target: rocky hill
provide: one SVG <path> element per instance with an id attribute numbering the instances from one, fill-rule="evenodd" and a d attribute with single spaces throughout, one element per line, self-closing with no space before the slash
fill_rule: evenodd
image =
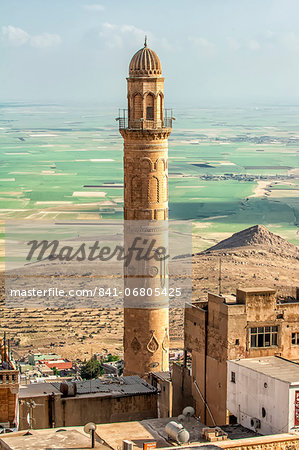
<path id="1" fill-rule="evenodd" d="M 265 226 L 256 225 L 236 233 L 204 251 L 193 256 L 193 299 L 204 298 L 209 291 L 217 292 L 219 283 L 220 261 L 221 265 L 222 293 L 233 293 L 237 287 L 256 287 L 265 286 L 276 289 L 280 295 L 293 295 L 295 288 L 299 283 L 299 248 L 277 235 L 269 231 Z"/>
<path id="2" fill-rule="evenodd" d="M 299 248 L 290 243 L 281 237 L 271 232 L 263 225 L 256 225 L 234 234 L 230 237 L 207 249 L 204 253 L 206 253 L 223 250 L 233 250 L 245 248 L 254 250 L 258 249 L 281 255 L 290 256 L 299 258 Z"/>

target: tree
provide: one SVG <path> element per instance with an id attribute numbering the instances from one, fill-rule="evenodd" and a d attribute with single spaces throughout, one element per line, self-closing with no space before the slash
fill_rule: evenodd
<path id="1" fill-rule="evenodd" d="M 60 374 L 59 370 L 55 367 L 53 367 L 52 370 L 54 375 L 59 376 Z"/>
<path id="2" fill-rule="evenodd" d="M 92 358 L 88 361 L 83 363 L 81 367 L 80 372 L 82 378 L 87 380 L 91 379 L 96 378 L 102 373 L 103 373 L 103 370 L 100 365 L 99 361 L 93 358 Z"/>
<path id="3" fill-rule="evenodd" d="M 118 361 L 120 360 L 119 356 L 115 355 L 110 355 L 102 362 L 113 362 Z"/>

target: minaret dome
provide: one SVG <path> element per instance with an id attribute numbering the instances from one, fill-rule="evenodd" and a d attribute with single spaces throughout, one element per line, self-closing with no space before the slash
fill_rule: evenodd
<path id="1" fill-rule="evenodd" d="M 144 47 L 135 53 L 131 60 L 129 67 L 129 77 L 162 77 L 162 72 L 161 63 L 159 58 L 157 54 L 151 49 L 147 47 L 147 43 L 145 39 Z"/>

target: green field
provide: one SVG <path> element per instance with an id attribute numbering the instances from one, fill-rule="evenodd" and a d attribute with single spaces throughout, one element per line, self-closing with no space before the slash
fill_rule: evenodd
<path id="1" fill-rule="evenodd" d="M 170 218 L 194 221 L 194 244 L 197 249 L 203 249 L 234 232 L 255 224 L 262 224 L 294 243 L 298 244 L 299 203 L 298 198 L 299 108 L 292 107 L 228 109 L 181 109 L 176 112 L 175 127 L 169 141 L 169 180 Z M 123 172 L 122 138 L 118 132 L 116 119 L 117 111 L 113 108 L 50 105 L 0 104 L 0 142 L 1 150 L 0 183 L 1 220 L 18 219 L 41 220 L 67 220 L 122 218 Z M 255 191 L 259 180 L 264 180 L 270 176 L 279 176 L 268 193 Z"/>

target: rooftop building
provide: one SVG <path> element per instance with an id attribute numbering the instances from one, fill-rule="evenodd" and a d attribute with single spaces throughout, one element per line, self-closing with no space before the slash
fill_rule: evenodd
<path id="1" fill-rule="evenodd" d="M 249 429 L 256 430 L 265 435 L 284 432 L 299 432 L 299 365 L 295 363 L 276 356 L 262 357 L 228 361 L 228 375 L 227 406 L 231 413 L 236 417 L 238 422 Z"/>
<path id="2" fill-rule="evenodd" d="M 92 421 L 96 423 L 104 423 L 143 419 L 157 416 L 157 389 L 137 376 L 129 376 L 127 377 L 113 377 L 113 378 L 61 383 L 57 382 L 41 383 L 27 385 L 20 388 L 20 429 L 28 429 L 28 413 L 32 414 L 32 427 L 36 429 L 56 426 L 79 426 Z M 33 400 L 36 405 L 32 411 L 30 409 Z"/>
<path id="3" fill-rule="evenodd" d="M 294 361 L 299 361 L 299 296 L 290 298 L 277 298 L 275 290 L 268 288 L 247 288 L 237 289 L 236 295 L 224 295 L 208 294 L 208 301 L 197 302 L 185 308 L 184 342 L 185 352 L 184 365 L 173 365 L 173 388 L 174 394 L 173 411 L 175 415 L 189 404 L 194 405 L 196 412 L 203 422 L 209 425 L 223 425 L 231 421 L 236 420 L 227 409 L 227 360 L 261 357 L 278 356 Z"/>
<path id="4" fill-rule="evenodd" d="M 41 361 L 50 361 L 61 360 L 61 355 L 58 355 L 54 353 L 50 354 L 37 353 L 31 354 L 33 353 L 29 353 L 28 356 L 28 360 L 29 364 L 34 365 L 38 362 Z"/>

